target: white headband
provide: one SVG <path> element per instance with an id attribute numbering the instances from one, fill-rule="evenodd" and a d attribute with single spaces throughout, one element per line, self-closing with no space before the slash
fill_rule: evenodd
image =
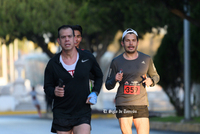
<path id="1" fill-rule="evenodd" d="M 130 28 L 129 28 L 123 32 L 122 39 L 123 41 L 123 39 L 126 35 L 127 34 L 132 32 L 137 36 L 138 36 L 137 32 L 134 30 Z"/>

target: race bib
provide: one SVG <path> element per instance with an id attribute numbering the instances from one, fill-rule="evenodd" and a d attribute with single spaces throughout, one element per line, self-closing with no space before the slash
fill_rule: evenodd
<path id="1" fill-rule="evenodd" d="M 133 83 L 129 84 L 125 83 L 124 88 L 124 94 L 128 94 L 139 95 L 140 93 L 140 84 L 136 83 L 132 84 Z"/>

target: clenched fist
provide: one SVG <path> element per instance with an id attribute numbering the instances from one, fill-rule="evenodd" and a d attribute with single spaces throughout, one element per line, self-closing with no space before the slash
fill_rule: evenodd
<path id="1" fill-rule="evenodd" d="M 54 91 L 55 95 L 55 96 L 60 97 L 64 97 L 64 86 L 65 88 L 64 84 L 63 87 L 61 87 L 57 86 Z"/>

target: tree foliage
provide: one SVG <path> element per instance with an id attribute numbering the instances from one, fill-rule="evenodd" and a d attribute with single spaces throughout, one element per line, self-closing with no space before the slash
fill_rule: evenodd
<path id="1" fill-rule="evenodd" d="M 45 52 L 51 57 L 54 55 L 48 50 L 47 44 L 44 39 L 43 35 L 46 33 L 49 33 L 49 39 L 54 42 L 57 36 L 57 28 L 62 25 L 65 24 L 73 24 L 74 11 L 76 10 L 76 6 L 68 2 L 68 0 L 57 1 L 51 0 L 43 1 L 45 0 L 1 0 L 0 3 L 0 19 L 1 17 L 0 26 L 1 24 L 0 33 L 0 37 L 4 38 L 7 45 L 8 44 L 16 38 L 22 39 L 24 37 L 38 44 L 43 50 Z"/>

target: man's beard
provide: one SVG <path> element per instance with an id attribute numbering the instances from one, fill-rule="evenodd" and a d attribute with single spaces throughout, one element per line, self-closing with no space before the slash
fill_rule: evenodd
<path id="1" fill-rule="evenodd" d="M 126 53 L 131 54 L 135 53 L 137 51 L 135 50 L 133 51 L 126 51 Z"/>
<path id="2" fill-rule="evenodd" d="M 131 54 L 135 53 L 137 49 L 133 50 L 134 51 L 129 51 L 128 48 L 125 48 L 126 53 Z M 134 48 L 136 48 L 135 46 Z"/>

